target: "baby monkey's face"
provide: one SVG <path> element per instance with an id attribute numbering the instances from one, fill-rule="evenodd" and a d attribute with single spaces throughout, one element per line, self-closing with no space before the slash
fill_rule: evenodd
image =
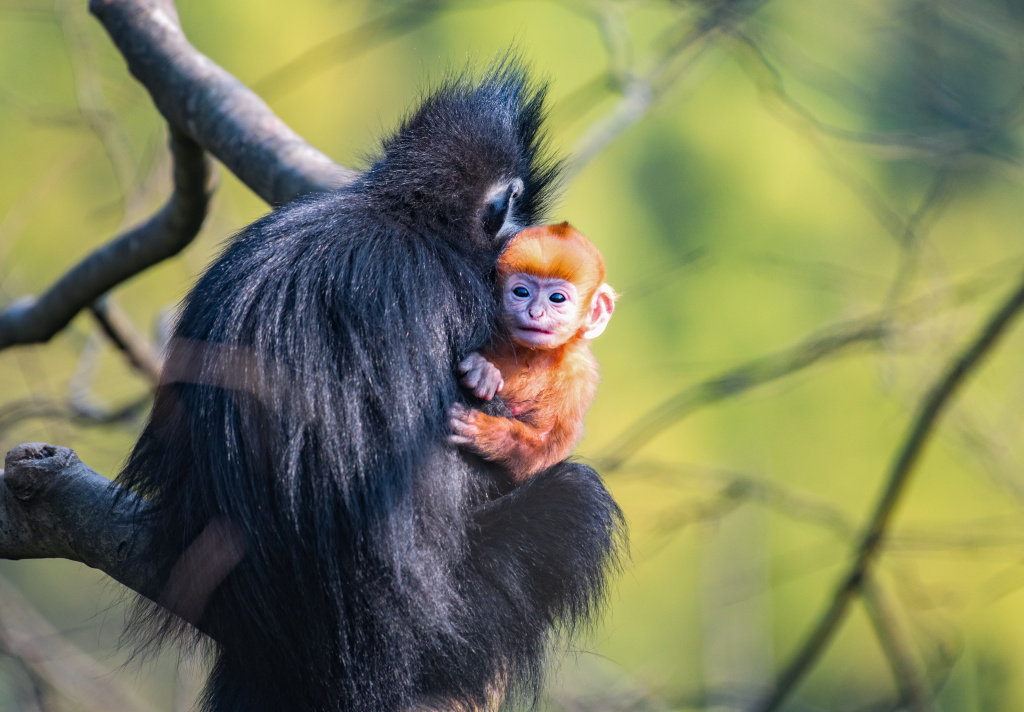
<path id="1" fill-rule="evenodd" d="M 536 349 L 549 349 L 562 345 L 575 335 L 582 325 L 578 290 L 572 282 L 558 278 L 537 276 L 527 273 L 511 273 L 504 278 L 502 284 L 502 312 L 503 322 L 512 340 L 519 345 Z"/>

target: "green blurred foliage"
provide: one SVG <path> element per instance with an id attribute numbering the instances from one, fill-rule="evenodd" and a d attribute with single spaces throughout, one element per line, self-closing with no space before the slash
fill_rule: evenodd
<path id="1" fill-rule="evenodd" d="M 797 347 L 812 335 L 860 317 L 889 318 L 889 335 L 838 351 L 811 366 L 658 424 L 650 440 L 605 474 L 630 521 L 633 548 L 603 621 L 557 666 L 545 704 L 551 709 L 638 710 L 740 709 L 764 691 L 827 603 L 923 394 L 1016 279 L 1022 265 L 1021 137 L 1024 9 L 1009 0 L 798 2 L 511 0 L 496 3 L 179 0 L 179 13 L 192 43 L 255 90 L 300 134 L 343 165 L 358 166 L 425 88 L 449 72 L 480 66 L 514 46 L 551 85 L 551 138 L 559 149 L 589 158 L 567 184 L 556 217 L 571 220 L 603 249 L 621 301 L 610 330 L 595 345 L 604 378 L 579 456 L 600 466 L 628 427 L 678 392 L 748 362 Z M 1003 340 L 946 414 L 913 477 L 877 566 L 893 618 L 883 631 L 901 630 L 941 709 L 963 712 L 1024 709 L 1024 575 L 1022 424 L 1024 328 Z M 41 290 L 88 251 L 158 208 L 169 187 L 165 126 L 83 2 L 0 0 L 0 304 Z M 0 447 L 41 440 L 71 446 L 99 472 L 115 473 L 141 423 L 99 427 L 59 417 L 24 417 L 16 406 L 78 396 L 105 409 L 145 396 L 147 389 L 82 315 L 49 343 L 0 352 Z M 0 562 L 0 571 L 73 642 L 111 668 L 110 683 L 138 689 L 160 710 L 188 709 L 200 675 L 178 672 L 176 658 L 125 667 L 116 647 L 121 615 L 116 587 L 80 565 L 46 562 Z M 869 616 L 859 603 L 788 710 L 899 709 L 899 688 Z M 223 169 L 213 211 L 199 238 L 183 254 L 116 289 L 114 298 L 146 332 L 181 298 L 224 240 L 268 208 Z M 0 712 L 34 708 L 31 678 L 14 658 L 0 656 Z M 589 152 L 607 117 L 629 117 L 601 150 Z M 42 690 L 50 709 L 78 709 L 73 691 Z M 691 41 L 693 29 L 717 16 L 716 30 Z M 0 633 L 12 615 L 0 600 Z"/>

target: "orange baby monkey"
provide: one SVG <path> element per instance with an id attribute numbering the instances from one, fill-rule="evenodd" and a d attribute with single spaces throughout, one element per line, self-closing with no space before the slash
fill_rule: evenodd
<path id="1" fill-rule="evenodd" d="M 457 403 L 450 411 L 450 441 L 506 467 L 518 483 L 566 458 L 583 434 L 583 416 L 593 400 L 599 378 L 597 364 L 588 344 L 605 330 L 614 309 L 616 293 L 605 281 L 605 263 L 598 249 L 585 237 L 566 222 L 559 225 L 531 227 L 515 235 L 498 262 L 498 286 L 501 298 L 502 334 L 481 353 L 473 352 L 458 365 L 462 384 L 480 398 L 490 400 L 499 391 L 512 417 L 495 417 Z"/>

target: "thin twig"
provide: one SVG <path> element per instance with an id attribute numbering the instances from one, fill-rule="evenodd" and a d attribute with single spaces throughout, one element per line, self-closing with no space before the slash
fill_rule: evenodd
<path id="1" fill-rule="evenodd" d="M 832 532 L 844 541 L 856 534 L 856 527 L 841 508 L 818 496 L 764 477 L 731 469 L 671 463 L 641 462 L 631 464 L 629 468 L 630 477 L 644 479 L 675 488 L 696 486 L 716 488 L 711 499 L 756 503 L 793 520 L 819 526 Z M 669 513 L 654 523 L 657 528 L 665 532 L 676 529 L 691 522 L 686 515 L 694 509 L 689 509 L 681 514 L 675 511 Z"/>
<path id="2" fill-rule="evenodd" d="M 127 137 L 106 105 L 96 64 L 94 52 L 84 25 L 88 20 L 80 3 L 73 0 L 60 0 L 55 10 L 63 32 L 64 42 L 70 56 L 75 84 L 77 105 L 86 123 L 102 145 L 110 163 L 119 191 L 119 199 L 126 204 L 132 190 L 138 183 L 138 168 Z"/>
<path id="3" fill-rule="evenodd" d="M 953 186 L 953 170 L 947 166 L 937 171 L 926 194 L 905 222 L 905 229 L 899 237 L 901 250 L 897 269 L 889 288 L 884 303 L 890 306 L 897 303 L 912 283 L 921 260 L 921 255 L 931 223 L 938 219 L 942 209 L 948 202 Z"/>
<path id="4" fill-rule="evenodd" d="M 56 692 L 75 702 L 77 708 L 104 712 L 115 710 L 119 712 L 152 710 L 153 708 L 128 686 L 115 684 L 109 670 L 87 655 L 53 628 L 15 588 L 0 577 L 0 649 L 19 660 L 36 687 L 49 692 Z M 64 709 L 48 705 L 46 709 Z"/>
<path id="5" fill-rule="evenodd" d="M 89 308 L 103 332 L 124 355 L 131 367 L 146 378 L 154 387 L 158 383 L 162 367 L 162 361 L 153 344 L 141 334 L 124 311 L 107 294 L 92 303 Z"/>
<path id="6" fill-rule="evenodd" d="M 654 408 L 634 423 L 608 448 L 608 452 L 598 459 L 600 470 L 609 472 L 617 469 L 640 448 L 669 426 L 697 410 L 800 371 L 826 358 L 838 355 L 853 347 L 880 342 L 889 332 L 889 319 L 885 317 L 873 317 L 830 326 L 812 335 L 798 344 L 783 351 L 758 358 L 687 388 Z"/>
<path id="7" fill-rule="evenodd" d="M 634 125 L 671 89 L 678 83 L 679 79 L 702 55 L 710 46 L 710 41 L 726 28 L 741 22 L 755 13 L 767 0 L 729 0 L 716 4 L 712 10 L 692 24 L 688 31 L 661 56 L 653 69 L 644 76 L 625 76 L 621 100 L 604 117 L 592 124 L 576 143 L 571 161 L 565 171 L 567 176 L 573 176 L 627 130 Z"/>
<path id="8" fill-rule="evenodd" d="M 874 572 L 866 572 L 862 591 L 865 607 L 876 635 L 892 669 L 894 680 L 911 712 L 934 712 L 935 707 L 927 676 L 911 645 L 902 618 L 898 615 L 885 587 L 880 584 Z"/>
<path id="9" fill-rule="evenodd" d="M 778 379 L 790 376 L 823 360 L 841 355 L 848 349 L 892 339 L 900 322 L 919 324 L 937 315 L 936 294 L 930 292 L 904 303 L 876 313 L 823 327 L 796 344 L 779 352 L 755 358 L 688 387 L 664 401 L 643 415 L 614 440 L 605 453 L 596 459 L 600 470 L 609 472 L 619 468 L 642 447 L 664 430 L 698 410 L 723 400 L 734 397 Z M 939 289 L 953 306 L 967 303 L 990 291 L 993 281 L 1006 279 L 1003 259 L 999 264 L 965 280 Z"/>
<path id="10" fill-rule="evenodd" d="M 438 16 L 448 3 L 441 0 L 412 0 L 387 10 L 356 27 L 344 30 L 306 49 L 300 54 L 252 83 L 252 89 L 264 96 L 278 94 L 285 90 L 292 90 L 315 77 L 319 73 L 331 68 L 338 62 L 350 59 L 378 45 L 382 40 L 396 38 L 415 30 Z"/>
<path id="11" fill-rule="evenodd" d="M 763 712 L 771 712 L 778 709 L 819 658 L 844 619 L 852 600 L 862 589 L 864 577 L 872 563 L 884 538 L 892 516 L 917 462 L 942 413 L 966 378 L 974 371 L 1024 306 L 1024 276 L 1016 289 L 995 311 L 961 354 L 954 359 L 926 395 L 911 425 L 909 433 L 897 452 L 883 492 L 860 537 L 853 563 L 839 581 L 830 604 L 780 676 L 775 690 L 754 708 Z"/>
<path id="12" fill-rule="evenodd" d="M 7 403 L 0 407 L 0 436 L 4 435 L 15 425 L 37 419 L 66 421 L 82 428 L 103 428 L 116 425 L 133 426 L 152 404 L 152 395 L 147 393 L 122 405 L 107 410 L 87 402 L 77 394 L 65 399 L 54 399 L 42 397 L 32 397 Z"/>
<path id="13" fill-rule="evenodd" d="M 751 60 L 744 67 L 752 72 L 752 77 L 760 91 L 778 101 L 790 120 L 798 124 L 806 135 L 815 134 L 872 149 L 881 157 L 905 160 L 912 158 L 941 161 L 951 157 L 973 156 L 1015 166 L 1020 164 L 1013 156 L 991 151 L 984 146 L 998 131 L 1009 127 L 1018 121 L 1024 99 L 1024 87 L 1019 88 L 1003 107 L 990 113 L 992 120 L 972 127 L 968 130 L 934 130 L 923 133 L 908 131 L 871 131 L 851 129 L 832 124 L 818 116 L 809 108 L 795 99 L 788 91 L 781 71 L 769 57 L 759 42 L 743 27 L 735 24 L 723 29 L 723 34 L 736 41 L 736 48 L 742 52 L 741 59 Z"/>

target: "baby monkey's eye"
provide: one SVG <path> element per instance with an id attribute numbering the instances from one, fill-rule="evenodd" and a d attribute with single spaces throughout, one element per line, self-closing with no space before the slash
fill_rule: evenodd
<path id="1" fill-rule="evenodd" d="M 524 298 L 529 297 L 529 291 L 524 287 L 521 286 L 513 288 L 512 292 L 514 295 L 520 298 Z"/>
<path id="2" fill-rule="evenodd" d="M 567 298 L 563 293 L 559 292 L 554 292 L 549 296 L 549 300 L 554 303 L 559 304 L 565 302 Z"/>

